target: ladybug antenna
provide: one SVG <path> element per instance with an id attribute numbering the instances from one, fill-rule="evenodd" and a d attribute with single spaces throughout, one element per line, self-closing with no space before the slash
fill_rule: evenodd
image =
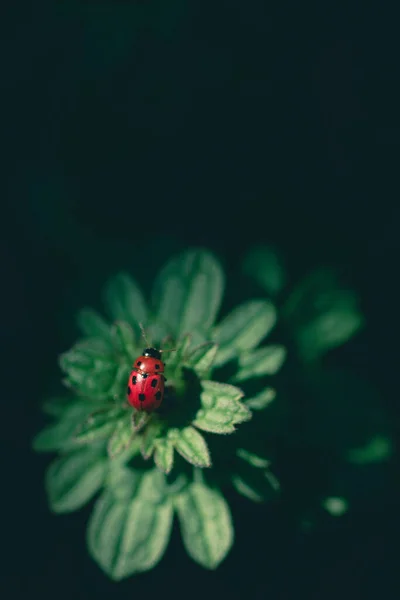
<path id="1" fill-rule="evenodd" d="M 147 338 L 143 324 L 140 322 L 139 321 L 139 326 L 141 330 L 142 334 L 142 336 L 147 346 L 151 346 Z"/>
<path id="2" fill-rule="evenodd" d="M 161 353 L 172 352 L 177 350 L 177 348 L 173 348 L 173 349 L 160 350 Z"/>

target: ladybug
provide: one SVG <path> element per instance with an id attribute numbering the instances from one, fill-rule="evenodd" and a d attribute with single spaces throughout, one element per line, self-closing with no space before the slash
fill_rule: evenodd
<path id="1" fill-rule="evenodd" d="M 127 396 L 129 404 L 139 411 L 151 412 L 159 407 L 163 400 L 165 384 L 166 379 L 164 375 L 165 365 L 161 359 L 161 351 L 154 348 L 146 348 L 141 356 L 136 359 L 129 377 L 127 392 Z"/>
<path id="2" fill-rule="evenodd" d="M 162 352 L 154 348 L 146 348 L 141 356 L 136 359 L 134 363 L 133 368 L 140 372 L 151 373 L 164 373 L 165 367 L 164 363 L 161 359 Z"/>

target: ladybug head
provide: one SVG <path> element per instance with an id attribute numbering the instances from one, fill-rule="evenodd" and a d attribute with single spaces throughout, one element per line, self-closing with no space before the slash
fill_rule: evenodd
<path id="1" fill-rule="evenodd" d="M 154 358 L 160 360 L 161 358 L 161 352 L 158 350 L 154 348 L 146 348 L 143 352 L 143 356 L 148 357 Z"/>

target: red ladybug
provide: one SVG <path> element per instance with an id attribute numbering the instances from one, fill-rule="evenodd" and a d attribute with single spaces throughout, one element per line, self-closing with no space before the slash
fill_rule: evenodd
<path id="1" fill-rule="evenodd" d="M 128 401 L 135 409 L 142 411 L 151 412 L 159 407 L 163 399 L 165 383 L 166 380 L 164 374 L 165 365 L 161 359 L 161 351 L 154 348 L 148 348 L 144 350 L 142 355 L 135 360 L 129 379 L 127 391 Z"/>

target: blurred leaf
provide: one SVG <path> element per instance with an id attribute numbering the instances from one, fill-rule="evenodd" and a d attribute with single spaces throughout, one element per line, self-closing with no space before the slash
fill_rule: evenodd
<path id="1" fill-rule="evenodd" d="M 157 466 L 162 472 L 167 474 L 171 471 L 173 466 L 174 452 L 174 448 L 171 440 L 164 438 L 155 441 L 154 461 Z"/>
<path id="2" fill-rule="evenodd" d="M 203 381 L 201 383 L 203 390 L 201 397 L 202 408 L 198 411 L 195 419 L 193 423 L 196 427 L 205 431 L 222 434 L 232 433 L 235 429 L 235 425 L 251 419 L 251 412 L 240 400 L 243 396 L 243 392 L 236 387 L 211 381 Z"/>
<path id="3" fill-rule="evenodd" d="M 109 491 L 116 501 L 129 501 L 135 496 L 138 489 L 143 480 L 143 473 L 140 471 L 136 471 L 119 461 L 113 461 L 109 467 L 105 484 L 108 493 Z"/>
<path id="4" fill-rule="evenodd" d="M 76 403 L 76 398 L 71 395 L 69 396 L 57 396 L 48 398 L 42 405 L 42 411 L 46 414 L 53 417 L 60 418 L 71 406 L 71 405 Z"/>
<path id="5" fill-rule="evenodd" d="M 378 434 L 369 440 L 364 446 L 347 451 L 347 460 L 352 463 L 362 465 L 382 462 L 388 460 L 393 455 L 394 449 L 392 440 L 388 437 Z"/>
<path id="6" fill-rule="evenodd" d="M 141 338 L 141 331 L 139 323 L 146 324 L 148 317 L 146 304 L 142 293 L 135 281 L 127 273 L 120 273 L 109 280 L 104 290 L 104 302 L 113 320 L 126 322 L 132 327 L 136 335 L 138 342 Z"/>
<path id="7" fill-rule="evenodd" d="M 51 452 L 59 450 L 65 450 L 78 446 L 74 437 L 77 428 L 90 413 L 93 412 L 94 406 L 93 402 L 84 402 L 81 400 L 70 400 L 69 406 L 66 407 L 61 414 L 60 420 L 53 424 L 46 427 L 36 435 L 33 441 L 33 449 L 38 452 Z"/>
<path id="8" fill-rule="evenodd" d="M 120 353 L 124 355 L 129 362 L 133 362 L 137 355 L 138 350 L 137 349 L 134 330 L 132 328 L 128 323 L 123 321 L 119 321 L 113 325 L 111 332 L 112 339 L 115 346 Z"/>
<path id="9" fill-rule="evenodd" d="M 161 434 L 162 428 L 160 424 L 156 422 L 151 422 L 146 428 L 142 437 L 142 441 L 141 450 L 142 455 L 145 460 L 149 458 L 152 454 L 154 449 L 156 440 Z"/>
<path id="10" fill-rule="evenodd" d="M 235 309 L 220 323 L 214 328 L 213 340 L 219 344 L 219 348 L 214 363 L 215 366 L 221 366 L 243 351 L 250 350 L 256 347 L 261 341 L 272 329 L 276 322 L 276 311 L 273 305 L 269 302 L 265 300 L 253 300 L 241 305 Z"/>
<path id="11" fill-rule="evenodd" d="M 114 381 L 110 389 L 109 398 L 117 402 L 122 400 L 121 404 L 126 401 L 127 393 L 127 385 L 132 368 L 128 363 L 120 363 L 117 367 L 117 371 L 115 376 Z"/>
<path id="12" fill-rule="evenodd" d="M 188 427 L 176 431 L 176 436 L 174 439 L 174 445 L 178 453 L 187 461 L 197 467 L 211 467 L 211 461 L 209 451 L 204 437 L 192 427 Z"/>
<path id="13" fill-rule="evenodd" d="M 118 366 L 112 353 L 109 347 L 103 340 L 97 339 L 89 339 L 75 345 L 72 349 L 61 355 L 59 360 L 61 368 L 67 375 L 66 383 L 70 385 L 82 395 L 92 399 L 105 400 L 109 399 L 118 369 Z"/>
<path id="14" fill-rule="evenodd" d="M 168 495 L 171 497 L 176 496 L 182 492 L 187 486 L 189 484 L 189 480 L 187 475 L 185 474 L 181 474 L 176 477 L 172 483 L 168 485 Z"/>
<path id="15" fill-rule="evenodd" d="M 101 409 L 89 415 L 85 422 L 80 425 L 75 434 L 75 439 L 81 443 L 90 443 L 97 440 L 103 439 L 111 435 L 116 426 L 118 421 L 122 419 L 126 413 L 126 410 L 120 407 L 111 406 L 106 408 Z"/>
<path id="16" fill-rule="evenodd" d="M 263 347 L 247 353 L 240 356 L 238 361 L 239 365 L 239 369 L 237 373 L 233 378 L 233 381 L 237 382 L 252 378 L 253 377 L 261 377 L 267 375 L 275 375 L 281 367 L 286 357 L 286 350 L 283 346 L 277 345 L 270 345 L 272 346 Z"/>
<path id="17" fill-rule="evenodd" d="M 232 475 L 231 481 L 233 486 L 237 492 L 241 495 L 254 502 L 260 503 L 264 501 L 264 497 L 241 477 L 237 475 Z"/>
<path id="18" fill-rule="evenodd" d="M 164 362 L 168 361 L 168 368 L 171 370 L 175 369 L 186 363 L 186 358 L 189 350 L 192 343 L 192 335 L 188 333 L 178 338 L 175 344 L 175 349 L 172 353 L 167 353 L 167 358 L 164 354 L 163 359 L 167 359 Z M 169 337 L 166 341 L 170 341 Z"/>
<path id="19" fill-rule="evenodd" d="M 270 461 L 255 454 L 247 451 L 247 450 L 241 448 L 237 450 L 237 456 L 252 466 L 256 468 L 265 468 L 269 467 Z"/>
<path id="20" fill-rule="evenodd" d="M 279 293 L 285 285 L 286 281 L 286 276 L 280 259 L 277 253 L 271 248 L 267 246 L 258 246 L 249 251 L 243 262 L 243 268 L 245 273 L 256 280 L 265 290 L 269 295 L 273 296 Z"/>
<path id="21" fill-rule="evenodd" d="M 347 512 L 348 508 L 348 504 L 345 499 L 337 497 L 329 497 L 324 499 L 322 505 L 328 513 L 329 512 L 332 516 L 341 516 Z"/>
<path id="22" fill-rule="evenodd" d="M 106 460 L 91 449 L 81 449 L 72 453 L 54 460 L 49 467 L 46 474 L 46 488 L 51 509 L 55 512 L 60 513 L 72 512 L 86 504 L 102 486 L 105 479 L 107 464 Z"/>
<path id="23" fill-rule="evenodd" d="M 141 431 L 151 418 L 149 414 L 144 411 L 133 410 L 131 418 L 132 426 L 135 432 L 137 432 Z"/>
<path id="24" fill-rule="evenodd" d="M 212 489 L 201 483 L 192 483 L 184 492 L 177 497 L 176 504 L 184 546 L 191 558 L 204 567 L 210 569 L 214 569 L 221 563 L 228 553 L 233 543 L 234 533 L 229 507 L 221 493 L 217 489 Z"/>
<path id="25" fill-rule="evenodd" d="M 280 489 L 280 484 L 276 477 L 267 469 L 259 467 L 255 468 L 249 463 L 237 463 L 237 468 L 231 479 L 233 485 L 237 492 L 254 502 L 264 502 L 270 500 L 275 499 Z"/>
<path id="26" fill-rule="evenodd" d="M 125 418 L 117 422 L 114 426 L 114 430 L 109 440 L 107 448 L 108 454 L 111 459 L 113 459 L 121 455 L 129 446 L 132 443 L 135 433 L 132 426 L 130 414 Z"/>
<path id="27" fill-rule="evenodd" d="M 343 344 L 351 338 L 360 329 L 363 324 L 363 318 L 351 310 L 349 306 L 336 307 L 324 315 L 317 318 L 306 326 L 298 330 L 297 337 L 297 341 L 300 352 L 303 358 L 307 360 L 314 360 L 330 349 Z"/>
<path id="28" fill-rule="evenodd" d="M 93 338 L 101 338 L 109 342 L 110 340 L 110 327 L 103 317 L 93 309 L 85 308 L 80 310 L 77 317 L 77 323 L 79 328 L 86 337 Z"/>
<path id="29" fill-rule="evenodd" d="M 274 400 L 276 396 L 276 392 L 273 388 L 267 387 L 255 396 L 251 398 L 245 399 L 244 403 L 249 409 L 254 410 L 262 410 L 266 408 Z"/>
<path id="30" fill-rule="evenodd" d="M 188 358 L 185 362 L 186 365 L 194 369 L 198 376 L 201 377 L 205 374 L 209 372 L 213 364 L 216 354 L 218 350 L 218 345 L 212 342 L 208 342 L 210 343 L 205 343 L 198 347 L 190 354 Z"/>
<path id="31" fill-rule="evenodd" d="M 164 502 L 168 494 L 168 487 L 165 475 L 161 471 L 156 468 L 145 472 L 141 483 L 140 492 L 141 496 L 153 504 L 159 504 Z"/>
<path id="32" fill-rule="evenodd" d="M 364 319 L 359 308 L 358 298 L 353 291 L 342 289 L 337 277 L 333 271 L 325 269 L 319 269 L 309 275 L 294 291 L 285 305 L 283 313 L 294 334 L 300 355 L 303 359 L 308 361 L 316 359 L 327 351 L 341 345 L 350 339 L 364 325 Z"/>
<path id="33" fill-rule="evenodd" d="M 154 502 L 147 492 L 144 479 L 137 493 L 133 498 L 117 501 L 111 492 L 107 489 L 97 501 L 88 525 L 87 542 L 91 555 L 107 575 L 117 581 L 121 580 L 135 573 L 143 572 L 151 569 L 158 563 L 165 551 L 171 534 L 173 515 L 173 507 L 167 497 L 160 501 Z"/>
<path id="34" fill-rule="evenodd" d="M 176 337 L 189 332 L 193 335 L 196 331 L 202 332 L 211 327 L 215 320 L 221 302 L 224 286 L 224 277 L 221 267 L 215 258 L 207 252 L 200 250 L 190 250 L 170 260 L 160 273 L 155 282 L 153 294 L 153 303 L 157 321 L 164 324 L 168 332 Z"/>

